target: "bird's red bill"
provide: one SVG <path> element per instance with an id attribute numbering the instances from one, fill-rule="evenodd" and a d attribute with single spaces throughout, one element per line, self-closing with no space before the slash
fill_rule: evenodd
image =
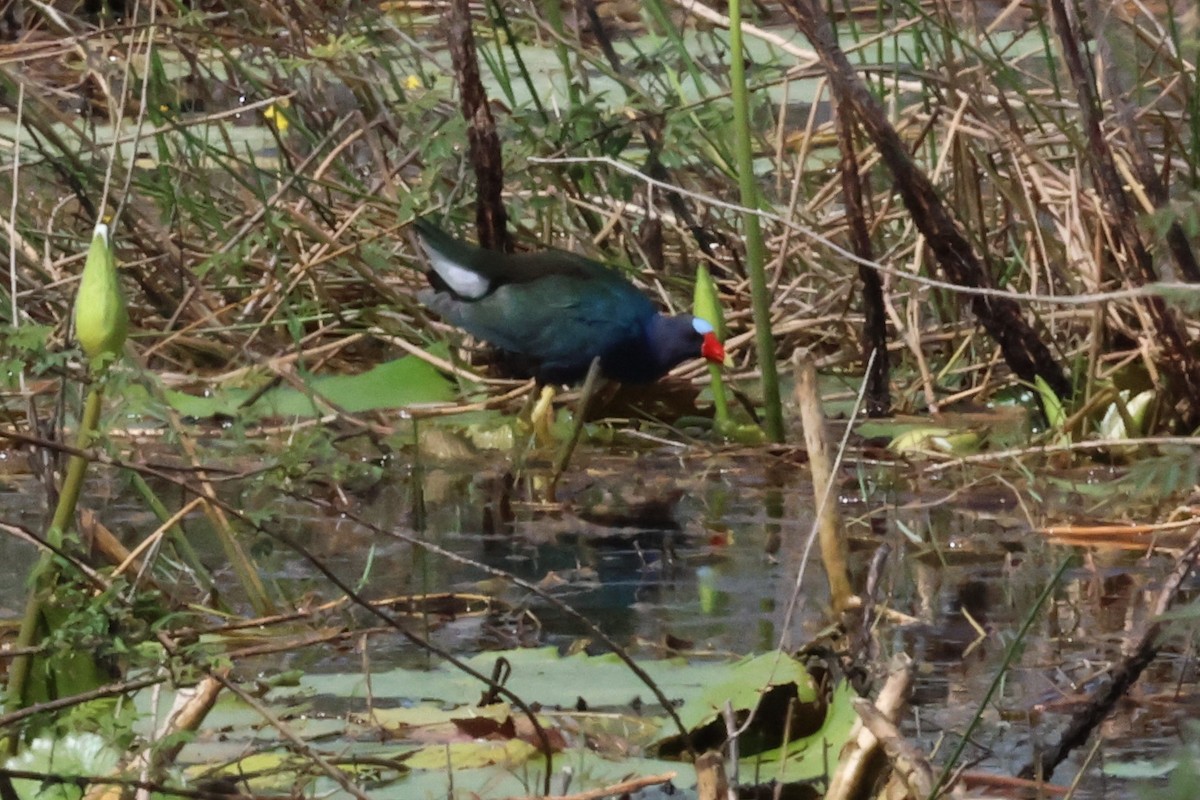
<path id="1" fill-rule="evenodd" d="M 710 332 L 704 335 L 702 343 L 701 352 L 702 357 L 711 363 L 724 364 L 726 359 L 726 355 L 725 350 L 721 342 L 716 338 L 715 334 Z"/>

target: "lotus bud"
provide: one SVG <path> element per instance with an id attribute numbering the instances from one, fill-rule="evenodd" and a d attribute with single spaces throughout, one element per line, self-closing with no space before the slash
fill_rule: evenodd
<path id="1" fill-rule="evenodd" d="M 718 339 L 723 342 L 726 335 L 723 312 L 719 302 L 716 285 L 706 264 L 700 264 L 697 270 L 693 303 L 693 312 L 695 316 L 706 321 L 713 326 Z"/>
<path id="2" fill-rule="evenodd" d="M 120 355 L 127 335 L 128 317 L 117 274 L 116 263 L 110 243 L 108 226 L 102 222 L 96 225 L 77 294 L 74 314 L 76 337 L 87 356 L 94 361 L 105 358 L 115 358 Z"/>
<path id="3" fill-rule="evenodd" d="M 716 285 L 706 265 L 702 263 L 697 270 L 693 301 L 693 314 L 711 325 L 718 341 L 725 342 L 726 334 L 723 312 L 718 297 Z M 714 406 L 714 425 L 720 435 L 727 436 L 731 433 L 733 426 L 723 380 L 719 367 L 715 364 L 709 363 L 709 368 Z M 727 353 L 725 359 L 726 367 L 731 362 Z"/>

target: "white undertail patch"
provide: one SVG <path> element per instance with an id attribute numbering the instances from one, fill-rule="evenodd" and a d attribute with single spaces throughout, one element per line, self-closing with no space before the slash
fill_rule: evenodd
<path id="1" fill-rule="evenodd" d="M 447 258 L 422 241 L 425 250 L 430 260 L 432 268 L 455 293 L 464 298 L 472 300 L 478 299 L 487 294 L 490 288 L 490 282 L 486 277 L 459 264 Z"/>

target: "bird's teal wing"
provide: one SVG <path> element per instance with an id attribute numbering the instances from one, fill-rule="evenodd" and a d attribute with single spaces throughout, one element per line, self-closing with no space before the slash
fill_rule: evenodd
<path id="1" fill-rule="evenodd" d="M 586 370 L 592 359 L 615 347 L 626 345 L 643 337 L 645 321 L 656 313 L 651 301 L 627 283 L 584 279 L 568 275 L 557 274 L 543 277 L 535 283 L 519 283 L 502 285 L 489 295 L 474 301 L 458 298 L 447 292 L 425 294 L 423 301 L 447 320 L 477 337 L 505 350 L 531 358 L 541 363 L 545 372 L 570 373 Z"/>

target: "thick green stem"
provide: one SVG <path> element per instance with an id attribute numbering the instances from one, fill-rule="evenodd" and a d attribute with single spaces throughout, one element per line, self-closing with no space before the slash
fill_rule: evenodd
<path id="1" fill-rule="evenodd" d="M 57 583 L 58 576 L 52 551 L 43 551 L 34 572 L 37 578 L 30 590 L 24 615 L 16 644 L 17 648 L 31 648 L 40 640 L 45 598 Z M 53 517 L 45 539 L 56 547 L 60 547 L 68 530 L 73 527 L 74 515 L 86 474 L 88 458 L 74 453 L 70 458 Z M 88 393 L 76 437 L 76 450 L 83 451 L 89 447 L 98 426 L 103 397 L 102 382 L 93 383 Z M 33 659 L 31 655 L 24 654 L 14 658 L 10 666 L 7 693 L 7 705 L 10 711 L 23 707 L 27 684 Z M 4 748 L 10 755 L 16 753 L 18 740 L 17 736 L 9 736 L 4 743 Z"/>
<path id="2" fill-rule="evenodd" d="M 55 544 L 60 544 L 62 535 L 71 528 L 77 504 L 82 488 L 89 460 L 81 455 L 73 454 L 70 458 L 58 502 L 48 535 Z M 84 451 L 90 446 L 98 427 L 103 397 L 103 385 L 98 381 L 93 383 L 88 393 L 77 433 L 75 446 L 77 450 Z M 53 538 L 57 532 L 58 541 Z"/>
<path id="3" fill-rule="evenodd" d="M 770 302 L 765 273 L 765 250 L 759 218 L 755 210 L 759 207 L 757 186 L 753 169 L 752 144 L 744 62 L 744 52 L 740 18 L 740 0 L 729 0 L 730 31 L 730 78 L 734 111 L 735 144 L 741 203 L 749 210 L 744 213 L 747 265 L 751 285 L 753 318 L 756 330 L 756 350 L 760 369 L 763 395 L 765 430 L 769 439 L 775 442 L 784 442 L 784 429 L 774 342 L 770 317 Z"/>

